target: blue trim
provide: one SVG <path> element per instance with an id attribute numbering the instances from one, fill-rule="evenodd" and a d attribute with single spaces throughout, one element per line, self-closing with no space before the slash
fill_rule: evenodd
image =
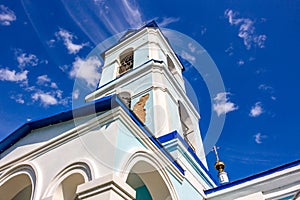
<path id="1" fill-rule="evenodd" d="M 159 64 L 163 63 L 163 61 L 154 59 L 151 59 L 147 61 L 137 67 L 133 69 L 128 71 L 128 72 L 123 74 L 115 79 L 112 80 L 106 83 L 100 87 L 97 87 L 95 91 L 106 86 L 106 85 L 110 84 L 115 81 L 117 81 L 117 80 L 125 75 L 126 75 L 136 70 L 150 62 L 152 62 L 152 61 L 156 63 L 161 63 Z"/>
<path id="2" fill-rule="evenodd" d="M 274 173 L 282 171 L 286 169 L 287 169 L 300 165 L 300 160 L 299 160 L 292 162 L 266 171 L 250 176 L 233 182 L 222 185 L 216 188 L 211 189 L 204 191 L 206 195 L 219 191 L 225 189 L 247 182 L 251 181 L 255 179 L 263 177 Z"/>
<path id="3" fill-rule="evenodd" d="M 110 95 L 112 96 L 107 96 L 90 103 L 91 104 L 72 110 L 72 109 L 46 118 L 26 123 L 15 131 L 2 141 L 0 143 L 0 154 L 6 150 L 28 134 L 33 130 L 36 129 L 63 122 L 68 121 L 76 117 L 81 117 L 89 115 L 95 113 L 103 111 L 110 110 L 115 107 L 119 106 L 125 110 L 125 111 L 132 119 L 144 132 L 149 138 L 162 152 L 177 168 L 184 176 L 184 171 L 182 167 L 175 161 L 159 141 L 151 132 L 138 118 L 132 111 L 128 109 L 124 103 L 119 99 L 117 95 Z"/>
<path id="4" fill-rule="evenodd" d="M 111 109 L 113 104 L 111 100 L 113 96 L 107 96 L 103 98 L 102 98 L 82 107 L 77 108 L 73 110 L 72 109 L 67 111 L 63 112 L 41 119 L 33 121 L 26 123 L 16 130 L 11 134 L 0 142 L 0 153 L 4 152 L 6 150 L 11 146 L 17 142 L 31 132 L 32 130 L 63 122 L 68 121 L 74 118 L 75 117 L 80 117 L 92 114 L 96 112 L 99 112 Z M 77 116 L 73 116 L 74 113 Z"/>
<path id="5" fill-rule="evenodd" d="M 172 132 L 163 136 L 159 137 L 158 140 L 162 143 L 164 143 L 174 139 L 179 139 L 183 144 L 188 151 L 193 157 L 200 166 L 205 172 L 213 181 L 217 186 L 217 182 L 216 181 L 209 172 L 203 164 L 202 162 L 185 140 L 183 139 L 179 133 L 176 130 Z"/>

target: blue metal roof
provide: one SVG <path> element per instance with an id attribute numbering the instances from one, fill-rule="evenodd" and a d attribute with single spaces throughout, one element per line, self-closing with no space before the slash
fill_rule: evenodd
<path id="1" fill-rule="evenodd" d="M 205 172 L 217 186 L 218 183 L 209 172 L 203 164 L 202 162 L 193 150 L 189 145 L 181 136 L 177 131 L 174 131 L 166 135 L 164 135 L 158 138 L 158 140 L 162 143 L 175 139 L 179 139 L 188 151 L 192 156 Z"/>
<path id="2" fill-rule="evenodd" d="M 95 101 L 94 102 L 79 108 L 73 109 L 63 112 L 41 119 L 25 123 L 25 124 L 20 127 L 3 140 L 0 143 L 0 153 L 4 152 L 6 150 L 11 146 L 17 142 L 31 132 L 32 130 L 63 122 L 68 121 L 74 118 L 77 117 L 87 116 L 96 112 L 99 112 L 111 109 L 113 105 L 114 104 L 112 100 L 113 100 L 112 96 L 108 96 Z M 77 115 L 74 117 L 73 114 Z"/>
<path id="3" fill-rule="evenodd" d="M 24 137 L 32 131 L 32 130 L 60 123 L 71 120 L 78 117 L 81 117 L 104 111 L 110 110 L 118 106 L 122 107 L 125 111 L 132 119 L 144 132 L 148 137 L 164 154 L 175 166 L 184 176 L 184 171 L 182 167 L 172 157 L 163 146 L 159 141 L 151 132 L 138 118 L 132 111 L 128 109 L 124 103 L 119 99 L 117 95 L 110 95 L 112 96 L 107 96 L 94 101 L 87 105 L 74 109 L 69 110 L 49 117 L 26 123 L 16 130 L 3 140 L 0 143 L 0 154 L 6 150 Z"/>
<path id="4" fill-rule="evenodd" d="M 214 188 L 204 191 L 206 195 L 232 187 L 246 182 L 252 181 L 252 180 L 260 178 L 277 172 L 300 165 L 300 160 L 299 160 L 286 164 L 277 167 L 251 176 L 238 180 L 222 185 L 218 187 Z"/>

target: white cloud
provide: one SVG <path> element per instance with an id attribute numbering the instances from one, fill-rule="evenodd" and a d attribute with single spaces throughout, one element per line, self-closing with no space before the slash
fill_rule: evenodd
<path id="1" fill-rule="evenodd" d="M 261 103 L 262 102 L 259 102 L 255 103 L 254 107 L 253 105 L 250 111 L 249 116 L 253 117 L 257 117 L 261 115 L 263 113 L 263 109 Z"/>
<path id="2" fill-rule="evenodd" d="M 18 103 L 23 104 L 25 103 L 25 99 L 24 101 L 23 96 L 22 94 L 17 94 L 19 95 L 12 95 L 10 98 L 14 100 Z"/>
<path id="3" fill-rule="evenodd" d="M 49 75 L 42 75 L 37 77 L 37 82 L 35 82 L 39 85 L 42 85 L 47 87 L 51 87 L 52 88 L 57 89 L 58 87 L 56 83 L 51 81 L 51 79 L 47 76 Z"/>
<path id="4" fill-rule="evenodd" d="M 100 78 L 100 73 L 99 71 L 101 63 L 99 59 L 96 57 L 90 57 L 86 60 L 80 59 L 82 58 L 77 57 L 73 64 L 72 68 L 69 74 L 71 78 L 78 78 L 85 81 L 86 82 L 88 86 L 96 87 L 98 82 Z"/>
<path id="5" fill-rule="evenodd" d="M 192 64 L 194 64 L 196 60 L 196 57 L 193 56 L 185 51 L 182 51 L 181 53 L 181 57 L 186 60 L 188 61 Z"/>
<path id="6" fill-rule="evenodd" d="M 62 95 L 63 91 L 62 91 L 58 89 L 57 90 L 47 91 L 47 92 L 40 90 L 35 90 L 31 97 L 34 102 L 38 101 L 40 102 L 42 106 L 46 107 L 52 105 L 67 105 L 70 99 L 71 98 L 63 98 Z"/>
<path id="7" fill-rule="evenodd" d="M 202 26 L 201 27 L 201 35 L 204 35 L 206 33 L 207 29 L 206 27 Z"/>
<path id="8" fill-rule="evenodd" d="M 59 103 L 55 96 L 54 95 L 49 93 L 49 92 L 47 93 L 40 91 L 37 92 L 32 95 L 32 99 L 35 101 L 38 101 L 39 100 L 43 106 L 55 105 Z"/>
<path id="9" fill-rule="evenodd" d="M 27 75 L 29 71 L 26 70 L 21 72 L 17 72 L 14 70 L 10 70 L 6 68 L 5 69 L 1 68 L 3 69 L 0 69 L 0 80 L 3 81 L 20 82 L 27 83 L 28 80 Z"/>
<path id="10" fill-rule="evenodd" d="M 254 135 L 255 141 L 257 144 L 261 144 L 263 139 L 266 139 L 267 137 L 267 135 L 263 135 L 260 133 L 258 133 Z"/>
<path id="11" fill-rule="evenodd" d="M 273 88 L 271 86 L 264 84 L 260 84 L 258 87 L 259 90 L 270 91 L 268 92 L 273 92 Z"/>
<path id="12" fill-rule="evenodd" d="M 78 89 L 75 89 L 72 93 L 73 100 L 74 98 L 75 100 L 79 98 L 80 93 Z"/>
<path id="13" fill-rule="evenodd" d="M 58 32 L 54 33 L 58 40 L 59 39 L 63 40 L 64 44 L 68 50 L 68 53 L 71 54 L 75 54 L 80 51 L 83 47 L 88 45 L 88 43 L 77 44 L 73 43 L 73 39 L 76 39 L 76 36 L 75 36 L 71 33 L 64 29 L 60 28 Z M 54 45 L 53 44 L 53 40 L 49 40 L 52 41 L 50 44 L 50 45 Z"/>
<path id="14" fill-rule="evenodd" d="M 40 75 L 42 76 L 38 76 L 37 79 L 37 84 L 42 85 L 46 83 L 51 82 L 51 81 L 50 77 L 49 79 L 47 75 Z"/>
<path id="15" fill-rule="evenodd" d="M 51 82 L 50 87 L 55 89 L 58 88 L 57 84 L 55 82 Z"/>
<path id="16" fill-rule="evenodd" d="M 229 56 L 231 56 L 235 53 L 233 52 L 234 50 L 232 43 L 230 43 L 230 46 L 225 50 L 226 54 L 227 52 Z"/>
<path id="17" fill-rule="evenodd" d="M 16 16 L 14 12 L 7 7 L 3 5 L 0 5 L 0 24 L 4 26 L 8 26 L 12 24 L 10 23 L 16 20 Z"/>
<path id="18" fill-rule="evenodd" d="M 218 116 L 222 115 L 223 114 L 227 114 L 227 113 L 238 109 L 238 106 L 237 106 L 233 103 L 229 101 L 228 95 L 230 95 L 230 93 L 226 92 L 221 92 L 223 93 L 218 93 L 214 99 L 214 102 L 213 107 L 214 111 L 216 111 Z"/>
<path id="19" fill-rule="evenodd" d="M 254 21 L 248 18 L 238 18 L 238 13 L 230 9 L 227 9 L 224 14 L 227 19 L 228 17 L 228 21 L 231 25 L 238 26 L 239 28 L 238 36 L 243 39 L 244 44 L 245 46 L 248 50 L 251 49 L 252 46 L 256 46 L 260 48 L 264 48 L 265 46 L 265 42 L 267 38 L 268 37 L 264 34 L 258 35 L 255 30 Z"/>
<path id="20" fill-rule="evenodd" d="M 167 17 L 163 17 L 162 21 L 160 22 L 158 22 L 158 26 L 161 27 L 165 27 L 172 23 L 178 22 L 180 19 L 181 18 Z"/>
<path id="21" fill-rule="evenodd" d="M 240 66 L 245 64 L 244 60 L 240 59 L 237 64 Z"/>
<path id="22" fill-rule="evenodd" d="M 188 42 L 188 47 L 191 52 L 194 53 L 196 49 L 196 47 L 190 42 L 189 44 Z"/>
<path id="23" fill-rule="evenodd" d="M 69 66 L 67 65 L 61 65 L 63 66 L 59 66 L 59 69 L 63 72 L 67 72 L 69 70 Z"/>
<path id="24" fill-rule="evenodd" d="M 20 68 L 24 68 L 26 66 L 37 66 L 39 62 L 39 60 L 36 55 L 32 54 L 23 53 L 22 50 L 18 49 L 17 48 L 16 53 L 18 65 Z"/>
<path id="25" fill-rule="evenodd" d="M 142 17 L 142 15 L 139 8 L 137 4 L 134 4 L 132 3 L 136 1 L 120 0 L 121 5 L 122 3 L 122 7 L 121 11 L 122 11 L 126 21 L 132 26 L 130 27 L 137 27 L 141 26 L 143 22 Z"/>
<path id="26" fill-rule="evenodd" d="M 271 99 L 275 101 L 277 98 L 275 96 L 271 96 Z"/>

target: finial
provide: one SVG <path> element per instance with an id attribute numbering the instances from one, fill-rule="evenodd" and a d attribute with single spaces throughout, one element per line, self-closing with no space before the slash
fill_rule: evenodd
<path id="1" fill-rule="evenodd" d="M 223 184 L 229 182 L 229 180 L 227 174 L 224 170 L 225 166 L 225 163 L 220 160 L 219 157 L 217 150 L 218 149 L 220 148 L 215 146 L 214 145 L 213 149 L 215 153 L 216 157 L 216 162 L 214 166 L 217 171 L 218 171 L 218 175 L 220 183 Z"/>

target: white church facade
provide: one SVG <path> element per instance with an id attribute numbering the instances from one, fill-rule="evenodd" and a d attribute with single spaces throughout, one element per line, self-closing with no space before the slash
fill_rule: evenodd
<path id="1" fill-rule="evenodd" d="M 282 200 L 297 199 L 297 193 L 300 189 L 300 160 L 233 182 L 228 182 L 222 163 L 218 158 L 217 166 L 221 183 L 214 180 L 208 169 L 198 123 L 200 116 L 186 94 L 182 73 L 184 68 L 155 22 L 150 22 L 139 30 L 127 32 L 117 43 L 102 54 L 105 62 L 102 68 L 102 75 L 97 89 L 86 97 L 87 105 L 42 119 L 26 123 L 0 142 L 0 200 L 72 200 L 76 199 L 95 200 L 212 200 L 258 200 L 273 199 Z"/>

